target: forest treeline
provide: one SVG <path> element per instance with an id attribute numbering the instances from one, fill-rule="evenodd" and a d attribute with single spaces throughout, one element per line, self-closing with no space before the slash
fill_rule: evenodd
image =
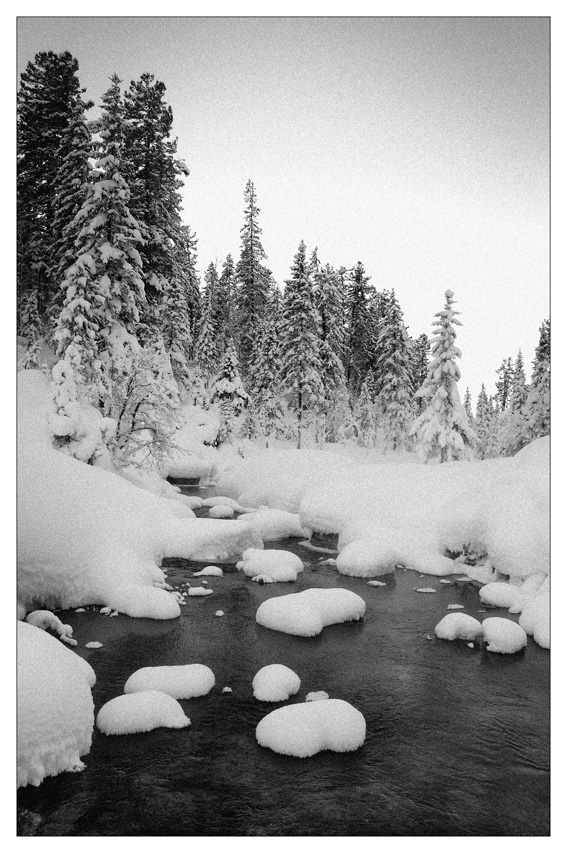
<path id="1" fill-rule="evenodd" d="M 455 327 L 459 325 L 453 291 L 446 291 L 444 308 L 435 315 L 433 336 L 410 337 L 394 290 L 376 290 L 362 263 L 334 268 L 300 242 L 283 291 L 272 276 L 262 244 L 258 198 L 252 179 L 246 183 L 239 258 L 227 255 L 220 269 L 210 262 L 201 281 L 197 271 L 197 236 L 183 220 L 180 190 L 190 170 L 177 153 L 172 111 L 165 101 L 166 86 L 147 73 L 124 89 L 113 74 L 96 119 L 88 119 L 92 106 L 79 82 L 77 60 L 68 53 L 39 52 L 22 75 L 18 95 L 18 331 L 27 344 L 24 367 L 43 367 L 52 377 L 54 400 L 53 432 L 70 451 L 81 428 L 81 405 L 87 401 L 103 415 L 101 435 L 117 461 L 158 457 L 170 446 L 180 402 L 191 401 L 206 408 L 217 405 L 221 420 L 219 442 L 237 438 L 290 438 L 298 443 L 348 442 L 370 447 L 379 440 L 385 450 L 417 449 L 423 459 L 454 459 L 508 455 L 549 430 L 550 324 L 544 320 L 528 386 L 522 354 L 505 359 L 497 370 L 496 393 L 489 397 L 483 385 L 474 414 L 468 389 L 462 406 L 456 384 L 460 377 Z"/>

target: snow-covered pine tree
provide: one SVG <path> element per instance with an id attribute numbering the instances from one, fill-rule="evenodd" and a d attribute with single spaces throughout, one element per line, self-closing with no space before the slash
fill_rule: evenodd
<path id="1" fill-rule="evenodd" d="M 249 396 L 245 390 L 241 380 L 236 351 L 233 342 L 229 339 L 223 356 L 218 375 L 213 386 L 211 396 L 211 402 L 220 404 L 221 422 L 219 433 L 219 439 L 223 442 L 229 442 L 236 429 L 236 420 L 249 404 Z"/>
<path id="2" fill-rule="evenodd" d="M 493 413 L 491 409 L 485 387 L 483 382 L 479 395 L 476 408 L 475 425 L 475 431 L 479 441 L 478 450 L 478 454 L 481 459 L 485 459 L 489 457 L 492 437 L 493 419 Z"/>
<path id="3" fill-rule="evenodd" d="M 284 293 L 282 335 L 281 341 L 282 357 L 280 380 L 291 409 L 297 413 L 298 448 L 302 447 L 303 433 L 308 420 L 314 421 L 319 415 L 324 402 L 324 392 L 321 377 L 321 364 L 319 353 L 318 317 L 314 304 L 312 287 L 307 268 L 305 243 L 301 241 L 291 269 L 292 277 L 287 281 Z"/>
<path id="4" fill-rule="evenodd" d="M 475 425 L 475 421 L 474 416 L 472 410 L 472 398 L 470 392 L 469 387 L 467 386 L 463 403 L 463 406 L 470 426 L 474 429 Z"/>
<path id="5" fill-rule="evenodd" d="M 145 72 L 138 81 L 132 81 L 125 97 L 124 107 L 126 120 L 125 175 L 131 190 L 130 208 L 140 225 L 144 242 L 141 252 L 147 302 L 142 320 L 148 328 L 147 334 L 140 328 L 140 333 L 146 340 L 156 337 L 150 329 L 159 326 L 160 313 L 158 309 L 174 277 L 175 247 L 181 239 L 181 196 L 179 191 L 188 172 L 185 162 L 177 158 L 176 141 L 170 138 L 173 120 L 172 108 L 166 104 L 164 98 L 166 86 L 151 74 Z"/>
<path id="6" fill-rule="evenodd" d="M 508 456 L 513 455 L 524 446 L 524 413 L 528 390 L 526 386 L 522 352 L 519 351 L 515 363 L 512 378 L 511 389 L 507 408 L 501 415 L 499 419 L 497 450 L 499 455 Z"/>
<path id="7" fill-rule="evenodd" d="M 370 301 L 373 289 L 369 284 L 370 277 L 366 276 L 363 264 L 359 261 L 352 271 L 348 284 L 346 330 L 346 374 L 347 384 L 352 394 L 358 394 L 364 377 L 373 364 L 375 344 L 372 316 L 370 310 Z"/>
<path id="8" fill-rule="evenodd" d="M 384 429 L 385 449 L 397 450 L 406 446 L 408 442 L 410 428 L 415 416 L 414 392 L 412 370 L 412 355 L 407 331 L 404 325 L 401 309 L 393 291 L 392 292 L 387 313 L 382 321 L 377 343 L 376 373 L 378 390 L 377 401 L 380 426 Z"/>
<path id="9" fill-rule="evenodd" d="M 198 367 L 205 388 L 209 389 L 213 377 L 219 368 L 219 355 L 214 324 L 213 307 L 211 303 L 211 293 L 209 289 L 207 298 L 202 307 L 201 325 L 195 346 L 195 361 Z"/>
<path id="10" fill-rule="evenodd" d="M 58 189 L 58 174 L 64 154 L 62 147 L 63 138 L 76 113 L 78 103 L 82 103 L 85 108 L 90 105 L 81 101 L 82 92 L 77 75 L 78 61 L 68 52 L 57 54 L 50 51 L 36 54 L 21 76 L 17 100 L 17 203 L 18 257 L 17 262 L 19 326 L 20 333 L 26 335 L 30 323 L 37 329 L 45 324 L 46 316 L 58 291 L 58 283 L 51 274 L 52 223 Z"/>
<path id="11" fill-rule="evenodd" d="M 343 308 L 339 276 L 328 263 L 324 268 L 319 264 L 312 276 L 314 304 L 318 314 L 319 320 L 318 324 L 320 341 L 319 354 L 321 365 L 321 378 L 328 409 L 334 392 L 345 379 L 345 372 L 343 362 L 345 347 L 345 329 Z"/>
<path id="12" fill-rule="evenodd" d="M 244 192 L 245 206 L 244 215 L 245 219 L 241 234 L 241 249 L 240 258 L 236 266 L 237 287 L 236 292 L 236 302 L 237 324 L 239 328 L 239 358 L 244 374 L 247 375 L 249 363 L 259 324 L 263 317 L 270 287 L 271 272 L 262 263 L 266 256 L 260 240 L 261 230 L 258 220 L 260 211 L 257 205 L 257 197 L 253 182 L 249 179 Z"/>
<path id="13" fill-rule="evenodd" d="M 421 388 L 426 378 L 430 351 L 430 345 L 428 337 L 425 333 L 421 333 L 416 340 L 410 340 L 410 345 L 412 365 L 412 377 L 414 393 Z M 425 398 L 415 396 L 415 403 L 418 416 L 422 412 L 426 404 Z M 465 396 L 465 406 L 466 404 L 466 394 Z M 471 425 L 474 423 L 470 420 Z"/>
<path id="14" fill-rule="evenodd" d="M 361 446 L 368 447 L 373 447 L 376 442 L 376 429 L 375 406 L 373 398 L 374 377 L 370 371 L 364 379 L 359 397 L 355 407 L 355 417 L 358 424 L 358 441 Z"/>
<path id="15" fill-rule="evenodd" d="M 496 403 L 500 412 L 504 412 L 507 408 L 512 387 L 513 371 L 511 356 L 506 359 L 504 359 L 500 367 L 496 371 L 498 378 L 495 383 L 496 387 Z"/>
<path id="16" fill-rule="evenodd" d="M 189 327 L 192 341 L 194 342 L 198 333 L 201 315 L 201 303 L 200 282 L 197 270 L 197 238 L 195 232 L 191 233 L 189 226 L 181 224 L 174 252 L 176 266 L 184 282 L 188 307 Z"/>
<path id="17" fill-rule="evenodd" d="M 121 172 L 121 155 L 124 138 L 124 127 L 119 80 L 115 74 L 111 79 L 111 86 L 103 97 L 103 112 L 100 120 L 101 156 L 96 164 L 96 178 L 76 219 L 79 230 L 75 245 L 77 260 L 67 271 L 62 285 L 65 296 L 55 335 L 59 360 L 65 358 L 73 364 L 74 376 L 89 400 L 103 409 L 106 415 L 113 415 L 113 384 L 132 372 L 133 361 L 139 346 L 134 334 L 139 314 L 138 306 L 144 301 L 144 288 L 141 276 L 141 259 L 138 251 L 141 241 L 138 225 L 128 209 L 129 191 Z"/>
<path id="18" fill-rule="evenodd" d="M 539 331 L 540 335 L 533 362 L 533 368 L 530 387 L 524 409 L 524 420 L 523 441 L 527 443 L 537 438 L 548 435 L 550 431 L 550 320 L 545 320 L 542 324 Z"/>
<path id="19" fill-rule="evenodd" d="M 474 450 L 478 440 L 468 421 L 460 400 L 457 384 L 460 378 L 460 371 L 455 360 L 461 357 L 461 352 L 455 344 L 456 333 L 453 325 L 463 325 L 456 317 L 457 311 L 453 310 L 454 292 L 448 289 L 445 293 L 445 308 L 434 315 L 439 319 L 433 323 L 435 327 L 431 351 L 432 359 L 429 365 L 426 380 L 417 393 L 427 399 L 427 406 L 411 427 L 410 434 L 416 437 L 418 453 L 424 461 L 448 462 L 463 459 L 473 459 Z"/>
<path id="20" fill-rule="evenodd" d="M 269 296 L 265 315 L 260 327 L 260 332 L 252 353 L 247 387 L 254 404 L 250 410 L 256 421 L 256 427 L 265 437 L 277 436 L 282 429 L 284 410 L 281 398 L 280 376 L 281 370 L 281 356 L 280 335 L 282 327 L 281 304 L 279 294 L 276 290 Z"/>
<path id="21" fill-rule="evenodd" d="M 327 440 L 336 443 L 352 445 L 357 443 L 359 436 L 359 426 L 354 416 L 347 386 L 344 379 L 335 390 L 332 395 L 330 408 L 327 417 Z"/>
<path id="22" fill-rule="evenodd" d="M 219 329 L 222 335 L 222 346 L 223 352 L 229 337 L 233 339 L 236 348 L 238 349 L 236 335 L 237 331 L 234 319 L 234 304 L 236 285 L 236 277 L 233 259 L 231 254 L 228 254 L 223 264 L 217 290 L 218 294 L 217 312 Z"/>

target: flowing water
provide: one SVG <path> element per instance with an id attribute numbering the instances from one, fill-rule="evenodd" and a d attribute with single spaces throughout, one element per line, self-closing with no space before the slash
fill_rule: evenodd
<path id="1" fill-rule="evenodd" d="M 98 676 L 93 692 L 95 711 L 122 691 L 127 677 L 139 667 L 200 663 L 212 668 L 217 684 L 208 696 L 180 702 L 193 724 L 182 730 L 160 729 L 138 735 L 106 736 L 95 730 L 84 772 L 48 778 L 37 788 L 20 789 L 18 796 L 19 834 L 44 836 L 271 835 L 297 836 L 370 835 L 547 835 L 549 831 L 549 654 L 529 639 L 527 649 L 516 655 L 491 654 L 478 645 L 437 640 L 433 630 L 452 602 L 465 605 L 463 611 L 481 620 L 490 614 L 510 617 L 506 610 L 484 611 L 474 584 L 440 584 L 436 578 L 401 569 L 381 579 L 387 586 L 370 588 L 364 580 L 340 576 L 324 555 L 304 549 L 295 539 L 265 545 L 298 552 L 306 566 L 297 583 L 258 585 L 226 565 L 224 578 L 206 577 L 214 595 L 188 598 L 180 619 L 165 621 L 102 616 L 96 608 L 58 613 L 61 619 L 74 627 L 78 653 L 90 662 Z M 255 727 L 263 716 L 284 703 L 263 703 L 253 699 L 251 683 L 256 671 L 270 663 L 285 663 L 301 677 L 301 690 L 289 702 L 302 702 L 309 691 L 323 690 L 354 705 L 366 717 L 367 735 L 363 748 L 348 754 L 325 752 L 306 760 L 282 756 L 256 744 Z M 254 615 L 262 600 L 310 587 L 349 588 L 363 597 L 368 607 L 363 622 L 326 627 L 318 637 L 302 639 L 257 626 Z M 190 579 L 205 564 L 171 559 L 166 570 L 173 588 Z M 93 639 L 105 644 L 98 651 L 84 648 Z M 420 586 L 435 587 L 435 595 L 414 592 Z"/>

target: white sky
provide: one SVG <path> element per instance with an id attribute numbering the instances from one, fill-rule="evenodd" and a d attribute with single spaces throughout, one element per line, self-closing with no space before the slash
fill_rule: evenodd
<path id="1" fill-rule="evenodd" d="M 461 397 L 469 384 L 475 402 L 483 380 L 492 393 L 496 371 L 503 358 L 523 350 L 529 378 L 540 322 L 549 315 L 548 18 L 35 18 L 18 19 L 18 73 L 41 50 L 70 51 L 79 60 L 79 77 L 89 96 L 98 102 L 114 71 L 128 84 L 147 70 L 166 84 L 180 153 L 192 171 L 184 190 L 185 219 L 197 233 L 200 271 L 216 259 L 220 266 L 228 251 L 238 258 L 245 183 L 250 177 L 257 187 L 267 264 L 283 284 L 300 240 L 318 248 L 321 261 L 349 267 L 361 259 L 376 288 L 395 288 L 411 334 L 429 333 L 434 313 L 443 307 L 445 288 L 453 288 L 463 324 L 456 341 L 463 351 Z"/>

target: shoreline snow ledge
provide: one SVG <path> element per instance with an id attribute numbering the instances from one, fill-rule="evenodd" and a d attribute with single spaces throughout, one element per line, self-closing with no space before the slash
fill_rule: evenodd
<path id="1" fill-rule="evenodd" d="M 363 745 L 366 734 L 366 723 L 363 715 L 349 703 L 338 699 L 325 700 L 285 706 L 270 713 L 260 721 L 256 729 L 256 739 L 259 744 L 281 754 L 303 758 L 312 756 L 324 750 L 339 752 L 354 751 Z"/>
<path id="2" fill-rule="evenodd" d="M 18 600 L 26 610 L 68 608 L 92 604 L 107 606 L 131 616 L 163 619 L 179 617 L 180 611 L 175 598 L 164 589 L 165 575 L 158 565 L 164 556 L 210 561 L 223 560 L 238 556 L 249 547 L 263 548 L 259 534 L 244 521 L 219 521 L 178 517 L 183 505 L 144 490 L 111 472 L 81 462 L 53 448 L 47 420 L 50 403 L 49 380 L 38 371 L 21 371 L 19 375 L 18 412 Z"/>
<path id="3" fill-rule="evenodd" d="M 365 602 L 360 596 L 348 590 L 342 589 L 326 589 L 312 588 L 300 592 L 268 599 L 261 604 L 256 614 L 256 622 L 267 628 L 298 636 L 310 637 L 318 635 L 325 627 L 334 624 L 359 620 L 365 615 Z"/>
<path id="4" fill-rule="evenodd" d="M 90 688 L 95 684 L 95 673 L 86 661 L 43 630 L 24 622 L 19 622 L 17 629 L 17 659 L 18 665 L 17 716 L 18 720 L 17 735 L 17 787 L 29 785 L 38 786 L 46 776 L 54 776 L 65 771 L 76 771 L 83 768 L 81 757 L 90 752 L 94 722 L 94 707 Z"/>

